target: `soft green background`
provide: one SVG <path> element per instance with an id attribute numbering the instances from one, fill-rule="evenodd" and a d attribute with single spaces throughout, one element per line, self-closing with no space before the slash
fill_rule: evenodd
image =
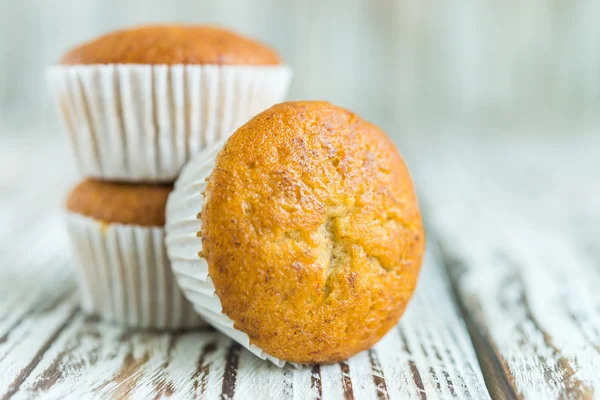
<path id="1" fill-rule="evenodd" d="M 71 46 L 113 29 L 143 23 L 167 21 L 222 24 L 273 44 L 297 71 L 290 95 L 293 99 L 327 99 L 350 108 L 384 127 L 395 137 L 413 121 L 429 124 L 445 121 L 467 122 L 500 129 L 525 123 L 543 123 L 551 130 L 561 121 L 581 121 L 595 118 L 600 102 L 600 1 L 488 0 L 421 1 L 395 0 L 255 0 L 251 1 L 231 0 L 0 0 L 0 124 L 15 126 L 34 125 L 57 127 L 58 122 L 46 92 L 44 69 L 55 61 Z M 14 130 L 3 129 L 1 135 L 10 135 Z"/>

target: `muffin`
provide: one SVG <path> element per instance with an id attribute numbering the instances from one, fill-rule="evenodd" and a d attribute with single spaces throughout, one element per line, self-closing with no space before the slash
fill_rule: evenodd
<path id="1" fill-rule="evenodd" d="M 191 305 L 183 296 L 173 276 L 164 245 L 165 204 L 172 189 L 172 185 L 134 185 L 102 182 L 88 179 L 76 186 L 69 195 L 66 202 L 68 232 L 74 248 L 77 271 L 77 278 L 83 309 L 86 313 L 97 315 L 106 320 L 122 323 L 134 327 L 168 329 L 192 328 L 203 324 Z"/>
<path id="2" fill-rule="evenodd" d="M 167 204 L 167 250 L 180 286 L 205 320 L 257 354 L 282 366 L 286 361 L 294 363 L 330 363 L 342 360 L 371 347 L 397 323 L 414 291 L 423 257 L 425 236 L 414 188 L 403 160 L 390 140 L 379 128 L 349 111 L 325 102 L 291 102 L 276 105 L 258 115 L 241 127 L 224 143 L 198 154 L 184 169 Z"/>
<path id="3" fill-rule="evenodd" d="M 162 64 L 171 65 L 184 64 L 217 65 L 281 65 L 281 60 L 277 53 L 272 49 L 258 42 L 228 30 L 212 26 L 156 25 L 158 26 L 146 26 L 113 32 L 72 49 L 61 58 L 59 64 L 67 65 L 90 64 Z"/>
<path id="4" fill-rule="evenodd" d="M 274 50 L 263 44 L 222 28 L 204 26 L 158 25 L 133 28 L 110 33 L 67 52 L 56 65 L 50 68 L 48 76 L 52 93 L 69 136 L 79 169 L 84 176 L 110 180 L 136 182 L 173 182 L 191 155 L 225 137 L 255 114 L 284 99 L 291 79 L 291 72 Z"/>

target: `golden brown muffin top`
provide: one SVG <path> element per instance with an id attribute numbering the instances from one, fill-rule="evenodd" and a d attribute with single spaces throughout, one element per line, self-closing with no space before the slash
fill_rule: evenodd
<path id="1" fill-rule="evenodd" d="M 248 334 L 252 342 L 271 355 L 287 361 L 303 363 L 327 363 L 344 359 L 370 347 L 396 324 L 415 288 L 424 249 L 424 231 L 413 186 L 404 162 L 392 143 L 379 128 L 344 109 L 325 102 L 290 102 L 276 105 L 256 116 L 234 133 L 216 159 L 216 166 L 208 181 L 202 213 L 202 256 L 206 258 L 211 276 L 224 311 L 234 322 L 236 328 Z"/>
<path id="2" fill-rule="evenodd" d="M 263 65 L 272 65 L 281 64 L 280 58 L 274 50 L 263 44 L 226 29 L 210 26 L 159 25 L 132 28 L 118 31 L 107 34 L 73 49 L 63 56 L 59 64 L 172 64 Z"/>
<path id="3" fill-rule="evenodd" d="M 106 223 L 115 223 L 145 226 L 165 226 L 165 209 L 168 196 L 173 189 L 173 185 L 160 185 L 132 184 L 109 182 L 87 179 L 77 185 L 67 197 L 66 207 L 69 211 L 87 216 Z"/>

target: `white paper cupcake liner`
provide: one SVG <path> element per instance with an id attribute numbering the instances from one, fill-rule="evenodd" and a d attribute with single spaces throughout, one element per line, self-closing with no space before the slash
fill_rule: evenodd
<path id="1" fill-rule="evenodd" d="M 181 329 L 206 325 L 183 296 L 172 273 L 164 245 L 164 229 L 160 227 L 147 227 L 131 225 L 115 224 L 106 225 L 101 222 L 79 214 L 67 212 L 66 216 L 68 232 L 73 246 L 77 265 L 77 280 L 83 309 L 86 313 L 97 315 L 106 320 L 125 324 L 132 327 L 166 329 Z"/>
<path id="2" fill-rule="evenodd" d="M 143 182 L 173 182 L 183 166 L 194 153 L 228 136 L 253 116 L 285 98 L 291 79 L 291 69 L 285 66 L 149 65 L 125 64 L 58 66 L 50 67 L 48 75 L 51 93 L 56 103 L 68 134 L 79 170 L 85 176 L 111 180 Z"/>
<path id="3" fill-rule="evenodd" d="M 207 184 L 207 180 L 215 166 L 215 160 L 216 156 L 223 146 L 225 141 L 221 141 L 210 148 L 202 151 L 195 155 L 185 167 L 175 185 L 175 189 L 170 195 L 167 203 L 166 244 L 169 257 L 178 282 L 188 300 L 192 303 L 197 312 L 211 325 L 262 359 L 267 359 L 280 367 L 284 366 L 286 362 L 268 354 L 258 347 L 250 343 L 250 339 L 247 334 L 234 328 L 234 322 L 222 312 L 222 307 L 209 274 L 207 262 L 197 254 L 202 250 L 202 243 L 197 234 L 201 229 L 201 222 L 198 218 L 203 202 L 203 193 Z"/>

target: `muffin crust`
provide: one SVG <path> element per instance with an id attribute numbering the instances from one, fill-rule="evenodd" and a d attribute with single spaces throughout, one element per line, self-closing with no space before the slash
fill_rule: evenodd
<path id="1" fill-rule="evenodd" d="M 87 179 L 77 185 L 68 196 L 66 202 L 66 207 L 69 211 L 87 216 L 108 224 L 112 223 L 127 224 L 142 226 L 165 226 L 165 209 L 168 196 L 173 189 L 172 185 L 160 185 L 130 184 L 109 182 Z"/>
<path id="2" fill-rule="evenodd" d="M 207 26 L 157 25 L 132 28 L 113 32 L 81 45 L 73 49 L 63 56 L 59 63 L 68 65 L 81 64 L 164 64 L 171 65 L 175 64 L 256 65 L 274 65 L 282 63 L 274 50 L 265 45 L 236 33 L 222 28 Z"/>
<path id="3" fill-rule="evenodd" d="M 235 132 L 218 155 L 215 168 L 208 181 L 201 218 L 202 255 L 207 260 L 210 274 L 225 313 L 233 320 L 236 328 L 249 335 L 251 342 L 277 358 L 297 363 L 327 363 L 342 360 L 370 347 L 397 323 L 415 289 L 423 254 L 425 237 L 414 189 L 404 162 L 389 139 L 379 128 L 344 109 L 325 102 L 292 102 L 279 104 L 259 114 Z"/>

